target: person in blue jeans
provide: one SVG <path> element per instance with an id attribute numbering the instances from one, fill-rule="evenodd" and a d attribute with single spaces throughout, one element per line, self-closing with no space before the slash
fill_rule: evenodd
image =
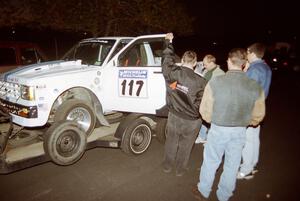
<path id="1" fill-rule="evenodd" d="M 224 75 L 225 74 L 223 70 L 221 69 L 219 65 L 216 64 L 216 57 L 210 54 L 208 54 L 204 56 L 202 64 L 204 69 L 201 75 L 202 76 L 208 81 L 213 78 L 220 75 Z M 200 131 L 195 141 L 196 144 L 203 143 L 205 143 L 207 138 L 208 127 L 205 123 L 201 125 Z"/>
<path id="2" fill-rule="evenodd" d="M 248 64 L 244 70 L 249 78 L 254 80 L 263 88 L 265 95 L 266 99 L 268 95 L 271 82 L 272 72 L 270 68 L 266 62 L 262 60 L 266 49 L 264 44 L 260 43 L 254 43 L 247 48 L 247 56 Z M 240 170 L 237 176 L 238 179 L 249 179 L 253 178 L 255 172 L 258 172 L 255 168 L 258 162 L 259 158 L 260 137 L 259 137 L 261 125 L 254 126 L 249 126 L 246 131 L 246 143 L 243 150 L 242 155 L 242 163 L 240 167 Z"/>
<path id="3" fill-rule="evenodd" d="M 221 75 L 209 81 L 205 88 L 202 100 L 200 106 L 200 113 L 205 121 L 211 124 L 206 144 L 204 145 L 203 160 L 200 172 L 199 181 L 196 187 L 192 191 L 195 197 L 199 200 L 207 200 L 210 194 L 215 177 L 215 173 L 222 161 L 223 155 L 225 155 L 224 160 L 223 171 L 220 178 L 216 194 L 219 201 L 227 201 L 233 194 L 236 183 L 236 178 L 241 160 L 242 150 L 246 140 L 246 127 L 249 125 L 258 125 L 260 121 L 264 118 L 265 112 L 265 101 L 264 92 L 257 82 L 248 78 L 242 68 L 246 62 L 246 50 L 237 48 L 230 51 L 227 59 L 228 69 L 225 75 Z"/>

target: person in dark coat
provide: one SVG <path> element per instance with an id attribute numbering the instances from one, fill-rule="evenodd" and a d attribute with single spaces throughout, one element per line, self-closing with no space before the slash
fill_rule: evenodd
<path id="1" fill-rule="evenodd" d="M 163 168 L 164 172 L 168 173 L 172 171 L 173 166 L 176 166 L 176 176 L 182 176 L 187 170 L 191 150 L 200 128 L 202 121 L 200 117 L 199 108 L 206 83 L 205 79 L 194 72 L 194 68 L 197 62 L 197 56 L 195 52 L 191 51 L 186 51 L 183 56 L 181 65 L 175 65 L 175 55 L 172 41 L 174 37 L 172 33 L 168 33 L 165 38 L 165 44 L 166 48 L 164 49 L 162 58 L 163 60 L 162 69 L 164 77 L 166 81 L 167 95 L 166 99 L 169 111 L 167 126 L 167 133 L 165 147 L 165 155 L 163 163 Z"/>

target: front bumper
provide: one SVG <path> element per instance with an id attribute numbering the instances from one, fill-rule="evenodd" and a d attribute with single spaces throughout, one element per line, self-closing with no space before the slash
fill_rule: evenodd
<path id="1" fill-rule="evenodd" d="M 1 106 L 5 107 L 7 111 L 11 114 L 16 115 L 22 117 L 31 119 L 32 118 L 37 118 L 38 116 L 38 111 L 37 106 L 25 106 L 20 104 L 14 103 L 1 99 L 0 100 L 0 106 Z"/>

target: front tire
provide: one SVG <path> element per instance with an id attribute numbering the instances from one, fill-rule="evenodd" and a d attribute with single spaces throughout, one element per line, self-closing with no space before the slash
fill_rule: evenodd
<path id="1" fill-rule="evenodd" d="M 82 156 L 84 154 L 87 142 L 87 137 L 83 130 L 79 128 L 76 122 L 68 121 L 61 121 L 53 124 L 46 132 L 44 139 L 43 147 L 46 154 L 53 162 L 59 165 L 69 165 L 74 163 L 78 161 Z"/>
<path id="2" fill-rule="evenodd" d="M 95 127 L 96 123 L 96 117 L 91 106 L 85 103 L 81 100 L 76 99 L 72 99 L 64 102 L 59 106 L 55 114 L 54 118 L 54 122 L 56 122 L 64 120 L 75 121 L 78 125 L 78 126 L 84 130 L 87 136 L 89 136 L 93 131 Z"/>
<path id="3" fill-rule="evenodd" d="M 123 135 L 121 144 L 121 148 L 125 153 L 133 155 L 138 155 L 144 153 L 148 148 L 151 142 L 152 136 L 152 132 L 151 127 L 147 121 L 143 119 L 139 118 L 137 118 L 132 121 L 126 129 Z"/>

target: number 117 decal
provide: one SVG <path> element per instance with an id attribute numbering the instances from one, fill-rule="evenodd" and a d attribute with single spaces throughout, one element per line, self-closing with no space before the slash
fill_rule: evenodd
<path id="1" fill-rule="evenodd" d="M 120 85 L 119 86 L 119 94 L 120 96 L 135 97 L 143 98 L 147 97 L 146 86 L 145 86 L 146 84 L 144 80 L 126 79 L 121 79 L 123 80 L 119 80 Z"/>
<path id="2" fill-rule="evenodd" d="M 119 81 L 118 79 L 119 87 L 119 96 L 126 97 L 131 97 L 146 98 L 148 97 L 147 90 L 147 83 L 148 71 L 146 70 L 139 70 L 125 69 L 121 69 L 123 70 L 119 70 Z"/>

